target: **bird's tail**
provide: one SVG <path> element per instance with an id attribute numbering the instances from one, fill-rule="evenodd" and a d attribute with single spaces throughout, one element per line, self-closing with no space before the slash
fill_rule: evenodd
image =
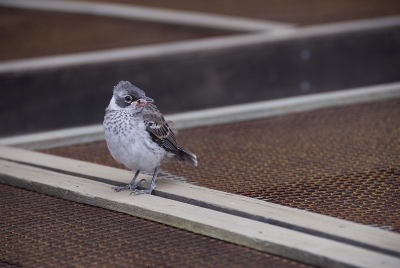
<path id="1" fill-rule="evenodd" d="M 184 149 L 185 148 L 178 147 L 179 154 L 181 159 L 184 161 L 188 164 L 192 166 L 197 166 L 197 164 L 198 164 L 196 155 L 195 155 L 189 151 Z"/>

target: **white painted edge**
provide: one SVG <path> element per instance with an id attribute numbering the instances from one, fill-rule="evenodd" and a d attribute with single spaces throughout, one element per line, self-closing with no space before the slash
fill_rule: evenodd
<path id="1" fill-rule="evenodd" d="M 15 136 L 8 137 L 0 139 L 0 145 L 20 146 L 24 148 L 34 149 L 55 147 L 69 145 L 78 143 L 82 143 L 95 141 L 100 140 L 104 140 L 103 126 L 99 124 L 99 125 L 86 126 L 82 127 L 77 127 L 51 131 Z"/>
<path id="2" fill-rule="evenodd" d="M 325 267 L 399 267 L 400 259 L 387 255 L 326 239 L 298 232 L 284 228 L 215 211 L 171 200 L 150 195 L 130 196 L 130 195 L 113 192 L 107 184 L 92 181 L 6 161 L 0 160 L 0 181 L 9 184 L 37 191 L 70 200 L 114 210 L 166 224 L 215 238 L 308 263 Z"/>
<path id="3" fill-rule="evenodd" d="M 400 16 L 385 17 L 373 19 L 344 22 L 298 28 L 283 28 L 280 30 L 269 32 L 242 34 L 221 37 L 205 38 L 198 40 L 181 41 L 159 44 L 102 50 L 51 56 L 5 61 L 0 62 L 0 74 L 35 71 L 93 64 L 102 64 L 121 61 L 125 61 L 165 56 L 178 55 L 188 53 L 214 51 L 273 42 L 320 36 L 350 33 L 361 31 L 381 29 L 391 27 L 400 26 Z"/>
<path id="4" fill-rule="evenodd" d="M 175 114 L 166 115 L 165 118 L 174 122 L 177 129 L 180 129 L 248 120 L 309 111 L 325 108 L 390 99 L 395 98 L 400 96 L 400 82 L 383 84 L 324 93 L 319 93 L 307 95 L 243 104 L 229 106 Z M 0 145 L 7 145 L 30 149 L 48 148 L 95 141 L 104 139 L 103 129 L 102 125 L 92 125 L 94 126 L 80 127 L 25 135 L 7 137 L 0 139 Z"/>
<path id="5" fill-rule="evenodd" d="M 203 27 L 226 30 L 239 31 L 270 31 L 293 26 L 293 24 L 238 17 L 189 11 L 181 11 L 169 9 L 148 7 L 114 3 L 100 3 L 79 1 L 29 0 L 0 0 L 0 5 L 17 8 L 23 8 L 47 11 L 67 12 L 93 15 L 127 19 L 140 20 L 164 23 L 169 23 L 190 26 Z"/>
<path id="6" fill-rule="evenodd" d="M 304 112 L 331 107 L 389 99 L 400 96 L 400 82 L 383 84 L 364 87 L 340 90 L 324 93 L 318 93 L 307 95 L 251 103 L 208 109 L 197 111 L 167 115 L 167 119 L 175 122 L 176 127 L 179 129 L 233 122 L 276 116 L 295 113 Z"/>
<path id="7" fill-rule="evenodd" d="M 293 226 L 318 232 L 320 237 L 324 234 L 368 245 L 386 251 L 396 252 L 400 257 L 400 235 L 398 234 L 378 229 L 344 220 L 302 210 L 255 199 L 227 193 L 193 185 L 159 178 L 157 181 L 156 191 L 162 193 L 163 197 L 172 195 L 198 201 L 205 203 L 214 205 L 218 207 L 241 212 L 285 223 Z M 4 159 L 67 172 L 105 179 L 124 184 L 128 184 L 133 176 L 131 171 L 123 170 L 87 162 L 10 147 L 0 147 L 0 159 Z M 145 179 L 148 184 L 151 180 L 151 176 L 140 174 L 138 180 Z M 122 192 L 121 195 L 130 195 L 126 192 Z"/>
<path id="8" fill-rule="evenodd" d="M 170 42 L 166 43 L 120 48 L 100 50 L 88 52 L 84 52 L 31 58 L 3 61 L 0 62 L 0 74 L 36 71 L 77 66 L 96 64 L 101 64 L 124 61 L 175 55 L 220 49 L 236 45 L 256 43 L 265 36 L 262 34 L 241 34 L 222 37 L 206 38 L 195 40 Z"/>

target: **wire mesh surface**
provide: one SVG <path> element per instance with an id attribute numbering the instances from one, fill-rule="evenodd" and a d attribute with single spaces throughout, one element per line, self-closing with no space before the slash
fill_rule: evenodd
<path id="1" fill-rule="evenodd" d="M 292 115 L 213 126 L 194 128 L 180 131 L 178 138 L 180 145 L 192 151 L 198 156 L 199 166 L 194 168 L 184 164 L 170 163 L 162 165 L 162 169 L 205 187 L 264 200 L 275 203 L 306 210 L 399 232 L 400 226 L 400 98 L 392 100 L 327 109 Z M 125 168 L 112 159 L 104 141 L 50 149 L 41 151 L 53 154 L 116 167 Z"/>
<path id="2" fill-rule="evenodd" d="M 311 267 L 303 264 L 244 247 L 211 238 L 121 213 L 65 200 L 6 185 L 0 183 L 0 267 Z"/>

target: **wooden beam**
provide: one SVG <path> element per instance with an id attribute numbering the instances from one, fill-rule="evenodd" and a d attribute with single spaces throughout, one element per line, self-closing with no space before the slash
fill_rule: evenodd
<path id="1" fill-rule="evenodd" d="M 246 218 L 276 225 L 321 237 L 330 239 L 395 256 L 400 257 L 400 235 L 371 227 L 319 214 L 280 205 L 245 197 L 231 194 L 189 184 L 159 179 L 155 193 L 156 195 L 175 200 Z M 45 168 L 60 172 L 84 177 L 91 180 L 105 182 L 115 185 L 128 184 L 133 176 L 132 172 L 81 161 L 10 147 L 0 147 L 0 158 Z M 146 179 L 148 183 L 152 177 L 141 174 L 139 179 Z M 119 195 L 129 196 L 129 192 L 123 192 Z"/>
<path id="2" fill-rule="evenodd" d="M 395 257 L 307 234 L 268 224 L 188 204 L 151 195 L 130 196 L 126 194 L 113 192 L 107 184 L 13 162 L 0 160 L 0 182 L 22 187 L 74 201 L 97 206 L 122 212 L 135 216 L 141 217 L 223 240 L 315 265 L 326 267 L 400 267 L 400 259 Z"/>

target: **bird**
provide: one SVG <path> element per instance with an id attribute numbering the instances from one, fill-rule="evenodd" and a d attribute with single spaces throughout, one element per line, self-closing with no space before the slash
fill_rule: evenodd
<path id="1" fill-rule="evenodd" d="M 147 96 L 143 90 L 133 85 L 127 81 L 121 81 L 114 87 L 112 97 L 109 104 L 105 110 L 103 125 L 106 143 L 112 157 L 118 162 L 122 163 L 129 169 L 136 172 L 130 183 L 125 186 L 112 187 L 117 192 L 130 189 L 132 194 L 138 195 L 143 194 L 151 194 L 156 186 L 156 178 L 160 167 L 162 163 L 172 161 L 185 162 L 194 168 L 198 164 L 196 155 L 178 145 L 176 137 L 176 131 L 171 127 L 174 123 L 165 120 L 162 114 L 157 108 L 153 99 Z M 150 185 L 147 189 L 139 189 L 140 184 L 145 180 L 135 182 L 140 172 L 154 173 Z"/>

